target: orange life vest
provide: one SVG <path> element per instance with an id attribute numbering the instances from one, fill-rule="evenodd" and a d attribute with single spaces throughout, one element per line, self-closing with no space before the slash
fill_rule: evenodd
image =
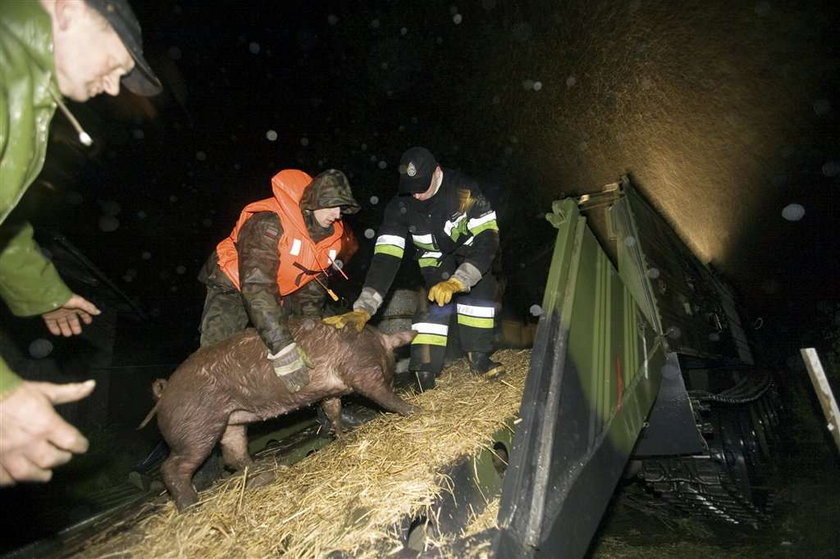
<path id="1" fill-rule="evenodd" d="M 279 216 L 283 231 L 277 246 L 280 262 L 277 274 L 277 283 L 280 295 L 288 295 L 314 279 L 319 274 L 328 270 L 339 257 L 349 259 L 357 245 L 351 229 L 340 220 L 334 222 L 332 234 L 316 243 L 310 238 L 299 204 L 305 188 L 313 180 L 307 173 L 297 170 L 282 170 L 272 178 L 273 197 L 252 203 L 245 207 L 230 235 L 217 245 L 218 262 L 221 269 L 237 288 L 241 289 L 239 280 L 238 253 L 235 245 L 241 226 L 256 213 L 273 212 Z M 338 265 L 346 264 L 346 260 Z"/>

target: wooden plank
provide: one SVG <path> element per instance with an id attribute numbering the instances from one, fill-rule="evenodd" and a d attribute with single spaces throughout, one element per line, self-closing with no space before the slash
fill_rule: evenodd
<path id="1" fill-rule="evenodd" d="M 800 351 L 809 373 L 813 385 L 828 423 L 827 428 L 831 433 L 839 452 L 840 450 L 840 411 L 827 379 L 815 348 L 801 348 Z"/>

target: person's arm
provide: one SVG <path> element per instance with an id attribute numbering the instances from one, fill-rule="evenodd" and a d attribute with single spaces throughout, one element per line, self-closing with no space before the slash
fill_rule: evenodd
<path id="1" fill-rule="evenodd" d="M 279 304 L 278 297 L 277 273 L 280 261 L 277 244 L 282 232 L 282 227 L 278 216 L 274 213 L 264 212 L 256 214 L 245 223 L 240 230 L 236 247 L 239 255 L 239 270 L 240 290 L 245 304 L 245 308 L 251 322 L 272 354 L 276 354 L 294 340 L 286 324 L 287 314 L 284 308 Z"/>
<path id="2" fill-rule="evenodd" d="M 82 383 L 58 384 L 38 382 L 25 382 L 15 375 L 0 357 L 0 487 L 27 481 L 48 481 L 52 475 L 52 469 L 70 460 L 73 453 L 84 453 L 88 447 L 88 440 L 71 425 L 63 420 L 53 409 L 53 405 L 80 400 L 91 393 L 96 383 L 91 380 Z"/>
<path id="3" fill-rule="evenodd" d="M 467 228 L 472 236 L 471 242 L 466 248 L 466 255 L 464 261 L 455 272 L 452 277 L 462 283 L 467 290 L 471 289 L 490 269 L 499 247 L 499 231 L 495 212 L 488 201 L 475 186 L 472 193 L 472 204 L 467 213 Z"/>
<path id="4" fill-rule="evenodd" d="M 408 231 L 406 216 L 405 201 L 395 196 L 385 209 L 385 214 L 376 241 L 374 252 L 362 291 L 353 306 L 354 311 L 363 311 L 372 316 L 377 312 L 390 288 L 399 269 L 405 250 Z"/>

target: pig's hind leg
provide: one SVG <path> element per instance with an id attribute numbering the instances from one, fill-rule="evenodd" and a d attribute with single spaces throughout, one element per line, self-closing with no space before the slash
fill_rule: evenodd
<path id="1" fill-rule="evenodd" d="M 398 413 L 401 415 L 408 415 L 422 411 L 419 407 L 407 403 L 394 392 L 393 388 L 386 383 L 380 370 L 376 369 L 370 369 L 363 371 L 357 372 L 352 376 L 358 379 L 350 383 L 354 391 L 368 398 L 388 411 Z"/>
<path id="2" fill-rule="evenodd" d="M 217 441 L 224 425 L 215 425 L 204 423 L 200 429 L 179 428 L 178 437 L 166 437 L 170 447 L 170 454 L 161 467 L 161 472 L 164 483 L 175 502 L 177 508 L 180 512 L 197 502 L 198 496 L 193 486 L 192 481 L 193 474 L 210 454 Z"/>
<path id="3" fill-rule="evenodd" d="M 220 443 L 222 450 L 223 459 L 226 467 L 240 472 L 254 463 L 248 451 L 247 428 L 245 424 L 230 424 L 229 422 L 222 436 Z M 270 483 L 275 479 L 274 472 L 263 472 L 247 480 L 247 488 L 261 487 Z"/>

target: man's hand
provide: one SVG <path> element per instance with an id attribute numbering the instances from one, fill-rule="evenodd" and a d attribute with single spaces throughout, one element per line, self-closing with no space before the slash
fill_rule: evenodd
<path id="1" fill-rule="evenodd" d="M 74 294 L 63 306 L 57 309 L 43 314 L 42 316 L 47 327 L 52 334 L 57 336 L 61 335 L 68 337 L 81 334 L 82 330 L 79 318 L 86 324 L 92 323 L 92 315 L 98 315 L 102 312 L 95 305 L 78 295 Z"/>
<path id="2" fill-rule="evenodd" d="M 49 481 L 52 476 L 52 469 L 69 461 L 73 453 L 80 454 L 88 450 L 88 441 L 77 429 L 65 421 L 55 412 L 53 405 L 76 401 L 88 396 L 95 387 L 95 381 L 89 380 L 83 383 L 57 384 L 42 382 L 24 382 L 0 402 L 0 486 L 12 485 L 25 481 Z"/>
<path id="3" fill-rule="evenodd" d="M 355 310 L 343 314 L 325 318 L 321 321 L 338 329 L 343 329 L 345 326 L 350 325 L 355 328 L 356 331 L 361 332 L 364 328 L 367 322 L 370 320 L 371 316 L 368 312 L 361 310 Z"/>
<path id="4" fill-rule="evenodd" d="M 309 368 L 312 368 L 312 362 L 301 347 L 294 342 L 289 344 L 274 355 L 269 354 L 268 357 L 272 364 L 275 374 L 281 381 L 289 392 L 294 393 L 299 391 L 310 382 Z"/>
<path id="5" fill-rule="evenodd" d="M 465 291 L 465 287 L 462 282 L 454 278 L 449 279 L 438 283 L 431 288 L 428 294 L 428 300 L 436 302 L 440 306 L 448 304 L 451 300 L 454 294 Z"/>

